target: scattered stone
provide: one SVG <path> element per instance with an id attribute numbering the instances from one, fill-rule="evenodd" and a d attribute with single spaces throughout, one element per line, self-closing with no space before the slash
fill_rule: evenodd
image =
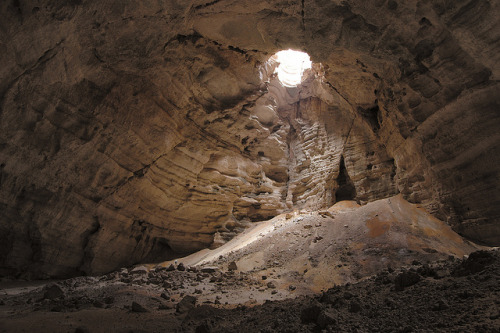
<path id="1" fill-rule="evenodd" d="M 360 312 L 362 308 L 361 307 L 360 303 L 356 301 L 352 301 L 349 305 L 349 312 L 354 313 Z"/>
<path id="2" fill-rule="evenodd" d="M 336 324 L 336 314 L 333 309 L 328 309 L 326 310 L 322 310 L 319 314 L 316 322 L 318 326 L 322 329 L 324 329 L 328 326 Z"/>
<path id="3" fill-rule="evenodd" d="M 185 271 L 186 269 L 183 263 L 182 262 L 178 264 L 177 269 L 179 271 Z"/>
<path id="4" fill-rule="evenodd" d="M 137 267 L 136 267 L 130 271 L 130 274 L 134 274 L 132 275 L 139 274 L 145 274 L 149 271 L 148 270 L 145 266 L 139 266 Z"/>
<path id="5" fill-rule="evenodd" d="M 292 218 L 293 216 L 293 214 L 291 213 L 287 213 L 285 216 L 286 219 L 288 220 Z"/>
<path id="6" fill-rule="evenodd" d="M 54 285 L 47 286 L 43 297 L 44 299 L 48 299 L 53 300 L 55 299 L 64 297 L 64 293 L 60 286 L 56 285 L 58 284 L 52 284 Z"/>
<path id="7" fill-rule="evenodd" d="M 301 318 L 302 323 L 305 323 L 316 322 L 320 313 L 322 309 L 320 303 L 316 303 L 302 309 L 300 318 Z"/>
<path id="8" fill-rule="evenodd" d="M 122 277 L 120 280 L 121 282 L 129 284 L 127 283 L 131 283 L 132 279 L 128 277 Z"/>
<path id="9" fill-rule="evenodd" d="M 169 295 L 165 293 L 161 293 L 160 297 L 166 300 L 170 300 L 170 295 Z"/>
<path id="10" fill-rule="evenodd" d="M 324 218 L 330 217 L 332 218 L 334 217 L 332 213 L 328 211 L 319 211 L 318 213 Z"/>
<path id="11" fill-rule="evenodd" d="M 168 303 L 161 303 L 158 307 L 159 310 L 169 310 L 174 308 L 174 306 L 172 304 Z"/>
<path id="12" fill-rule="evenodd" d="M 495 320 L 499 318 L 500 318 L 500 311 L 497 311 L 497 312 L 490 315 L 489 318 L 491 320 Z"/>
<path id="13" fill-rule="evenodd" d="M 321 236 L 316 236 L 313 241 L 315 243 L 323 239 L 323 237 Z"/>
<path id="14" fill-rule="evenodd" d="M 175 271 L 175 266 L 172 264 L 170 264 L 166 269 L 166 271 Z"/>
<path id="15" fill-rule="evenodd" d="M 145 278 L 141 277 L 139 277 L 134 279 L 133 278 L 132 283 L 139 285 L 144 285 L 146 282 Z"/>
<path id="16" fill-rule="evenodd" d="M 396 276 L 396 277 L 394 282 L 396 291 L 400 291 L 404 290 L 404 288 L 411 286 L 417 283 L 421 280 L 421 278 L 419 274 L 411 271 L 405 271 Z"/>
<path id="17" fill-rule="evenodd" d="M 311 229 L 313 226 L 311 224 L 307 224 L 302 227 L 305 229 Z"/>
<path id="18" fill-rule="evenodd" d="M 194 308 L 197 300 L 197 298 L 193 296 L 189 295 L 186 295 L 176 306 L 176 312 L 182 314 L 187 312 L 191 309 Z"/>
<path id="19" fill-rule="evenodd" d="M 201 268 L 201 272 L 204 273 L 215 273 L 218 269 L 217 267 L 213 267 L 209 266 L 211 267 L 205 267 Z"/>
<path id="20" fill-rule="evenodd" d="M 237 265 L 235 261 L 233 261 L 229 264 L 228 269 L 231 271 L 236 271 L 238 269 Z"/>
<path id="21" fill-rule="evenodd" d="M 276 284 L 275 286 L 274 282 L 270 281 L 272 282 L 268 282 L 267 285 L 267 287 L 271 289 L 275 289 L 276 288 Z"/>
<path id="22" fill-rule="evenodd" d="M 140 304 L 134 301 L 133 303 L 132 301 L 131 311 L 134 312 L 141 313 L 150 312 L 147 309 Z"/>
<path id="23" fill-rule="evenodd" d="M 262 278 L 262 280 L 266 280 L 267 278 L 268 277 L 264 275 L 260 278 Z"/>
<path id="24" fill-rule="evenodd" d="M 488 251 L 481 250 L 472 253 L 451 273 L 455 276 L 467 276 L 473 274 L 478 273 L 484 270 L 493 260 L 493 255 Z"/>
<path id="25" fill-rule="evenodd" d="M 293 291 L 297 289 L 296 288 L 294 285 L 290 285 L 289 288 L 289 290 Z"/>

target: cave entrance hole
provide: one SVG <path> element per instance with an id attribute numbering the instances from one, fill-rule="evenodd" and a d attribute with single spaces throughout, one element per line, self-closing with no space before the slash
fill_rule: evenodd
<path id="1" fill-rule="evenodd" d="M 350 178 L 346 169 L 345 164 L 344 158 L 342 155 L 341 157 L 339 169 L 339 174 L 337 179 L 338 187 L 337 191 L 335 193 L 335 198 L 336 202 L 347 200 L 355 200 L 356 196 L 356 190 L 354 184 Z"/>
<path id="2" fill-rule="evenodd" d="M 302 78 L 304 71 L 311 68 L 312 63 L 308 54 L 304 52 L 289 49 L 277 52 L 272 58 L 279 63 L 275 70 L 282 85 L 290 88 L 295 87 L 302 82 Z"/>

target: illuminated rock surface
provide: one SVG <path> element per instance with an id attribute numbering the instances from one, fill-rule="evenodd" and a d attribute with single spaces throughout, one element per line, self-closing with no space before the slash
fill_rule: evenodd
<path id="1" fill-rule="evenodd" d="M 317 210 L 327 208 L 340 199 L 352 199 L 364 204 L 400 193 L 407 200 L 421 205 L 467 238 L 490 245 L 500 245 L 499 171 L 500 167 L 499 68 L 500 63 L 498 2 L 484 0 L 475 2 L 395 1 L 305 1 L 292 4 L 278 1 L 149 2 L 139 1 L 34 2 L 14 1 L 1 3 L 0 43 L 0 168 L 0 260 L 1 274 L 39 277 L 108 272 L 138 262 L 163 260 L 228 241 L 251 223 L 297 209 Z M 314 64 L 299 88 L 283 89 L 266 60 L 278 51 L 291 48 L 308 52 Z"/>

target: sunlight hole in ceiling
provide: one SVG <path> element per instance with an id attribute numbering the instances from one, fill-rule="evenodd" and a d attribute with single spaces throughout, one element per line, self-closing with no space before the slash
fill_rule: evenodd
<path id="1" fill-rule="evenodd" d="M 279 64 L 275 70 L 281 83 L 286 87 L 295 87 L 301 83 L 304 71 L 311 68 L 312 63 L 308 54 L 304 52 L 289 49 L 277 52 L 274 56 L 276 60 Z"/>

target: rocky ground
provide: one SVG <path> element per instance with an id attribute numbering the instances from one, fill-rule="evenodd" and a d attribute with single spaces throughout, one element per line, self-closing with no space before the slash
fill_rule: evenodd
<path id="1" fill-rule="evenodd" d="M 225 305 L 217 298 L 213 301 L 204 300 L 189 288 L 182 288 L 180 292 L 176 290 L 187 281 L 211 280 L 215 289 L 227 285 L 247 284 L 249 279 L 233 273 L 221 273 L 217 271 L 170 271 L 163 269 L 153 270 L 147 273 L 141 268 L 112 274 L 101 277 L 81 277 L 50 284 L 27 293 L 2 296 L 1 332 L 29 332 L 40 331 L 63 332 L 163 332 L 167 331 L 190 332 L 428 332 L 498 332 L 500 328 L 500 255 L 499 250 L 483 251 L 471 253 L 467 259 L 457 260 L 452 257 L 425 265 L 416 261 L 412 265 L 396 269 L 387 269 L 361 282 L 334 287 L 321 294 L 280 301 L 267 301 L 261 305 Z"/>
<path id="2" fill-rule="evenodd" d="M 206 250 L 178 260 L 154 265 L 143 265 L 127 268 L 101 276 L 77 277 L 61 281 L 2 281 L 0 292 L 0 332 L 237 332 L 299 332 L 318 331 L 365 332 L 458 331 L 497 332 L 500 328 L 500 252 L 495 249 L 485 249 L 464 241 L 443 223 L 397 196 L 360 207 L 352 202 L 343 202 L 327 210 L 318 212 L 294 212 L 257 225 L 216 250 Z"/>

